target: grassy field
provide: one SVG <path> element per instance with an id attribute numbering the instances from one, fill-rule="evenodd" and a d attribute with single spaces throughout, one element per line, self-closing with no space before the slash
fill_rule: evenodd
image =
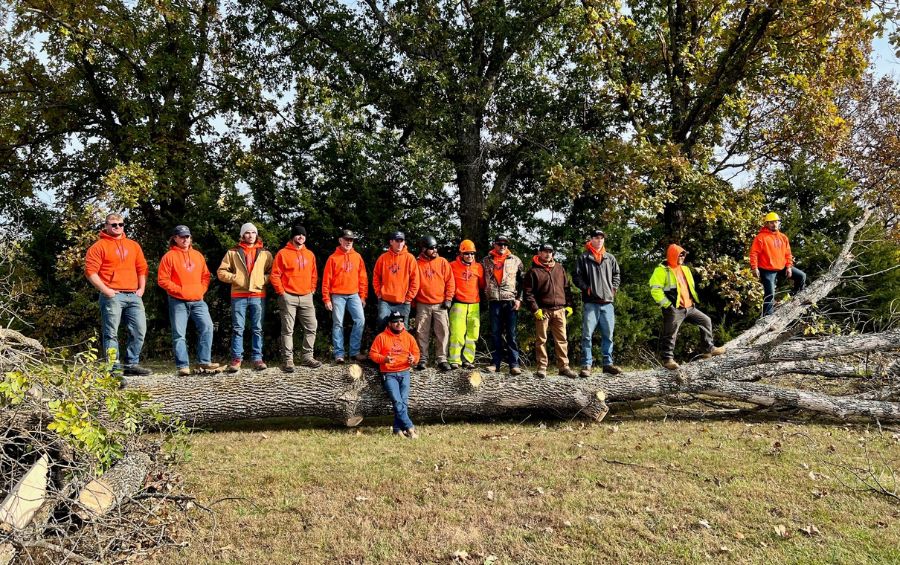
<path id="1" fill-rule="evenodd" d="M 594 425 L 549 421 L 424 425 L 418 442 L 390 436 L 388 422 L 369 423 L 357 431 L 334 428 L 320 422 L 278 421 L 195 435 L 191 460 L 181 465 L 188 491 L 215 512 L 191 511 L 196 525 L 187 547 L 156 555 L 157 563 L 418 563 L 422 562 L 513 563 L 779 562 L 900 563 L 900 502 L 865 489 L 852 476 L 851 468 L 870 468 L 895 490 L 889 471 L 900 467 L 900 433 L 870 427 L 760 422 L 666 420 L 657 414 L 627 414 Z"/>

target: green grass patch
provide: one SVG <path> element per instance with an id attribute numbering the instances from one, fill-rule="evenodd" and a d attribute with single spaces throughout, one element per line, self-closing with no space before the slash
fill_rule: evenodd
<path id="1" fill-rule="evenodd" d="M 155 556 L 158 563 L 199 563 L 448 562 L 465 553 L 471 563 L 682 562 L 784 562 L 895 563 L 900 561 L 900 505 L 890 498 L 862 489 L 847 469 L 854 467 L 900 468 L 900 435 L 867 427 L 747 422 L 665 421 L 653 417 L 610 420 L 598 425 L 552 422 L 422 425 L 420 441 L 392 437 L 387 421 L 352 431 L 304 421 L 270 422 L 194 435 L 192 459 L 181 465 L 188 489 L 215 512 L 192 511 L 196 526 L 189 546 Z"/>

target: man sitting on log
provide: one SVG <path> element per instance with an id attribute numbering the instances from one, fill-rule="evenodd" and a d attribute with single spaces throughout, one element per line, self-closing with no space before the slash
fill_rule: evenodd
<path id="1" fill-rule="evenodd" d="M 161 259 L 158 271 L 157 282 L 168 294 L 168 305 L 177 375 L 182 376 L 190 376 L 189 358 L 186 340 L 187 323 L 189 319 L 193 321 L 197 332 L 197 348 L 196 355 L 199 369 L 205 372 L 219 370 L 219 363 L 211 363 L 211 352 L 214 328 L 207 304 L 203 298 L 209 286 L 211 278 L 204 256 L 192 246 L 192 236 L 189 228 L 184 225 L 177 225 L 169 239 L 170 249 Z"/>
<path id="2" fill-rule="evenodd" d="M 392 402 L 394 414 L 393 433 L 413 439 L 418 438 L 418 434 L 407 413 L 410 383 L 410 368 L 419 361 L 420 353 L 417 343 L 406 330 L 403 315 L 400 311 L 392 311 L 388 317 L 388 327 L 376 337 L 370 349 L 369 358 L 379 365 L 386 391 Z"/>
<path id="3" fill-rule="evenodd" d="M 780 231 L 780 218 L 776 212 L 769 212 L 763 219 L 764 224 L 752 243 L 749 254 L 750 266 L 754 276 L 760 279 L 764 292 L 762 316 L 766 316 L 772 313 L 774 309 L 774 297 L 776 285 L 776 276 L 793 280 L 793 291 L 795 295 L 805 288 L 806 274 L 802 271 L 793 266 L 793 259 L 789 241 L 786 235 Z"/>
<path id="4" fill-rule="evenodd" d="M 725 351 L 723 347 L 716 347 L 713 340 L 712 323 L 708 316 L 695 307 L 698 300 L 691 270 L 683 264 L 687 253 L 682 247 L 672 243 L 667 249 L 667 261 L 656 267 L 649 281 L 651 295 L 663 310 L 663 333 L 661 339 L 663 366 L 673 371 L 680 367 L 674 359 L 674 351 L 678 332 L 681 324 L 686 321 L 699 327 L 705 350 L 705 357 L 720 355 Z"/>
<path id="5" fill-rule="evenodd" d="M 433 331 L 435 338 L 435 355 L 440 370 L 447 371 L 451 368 L 447 360 L 449 337 L 449 311 L 456 288 L 452 271 L 449 262 L 438 254 L 437 240 L 431 235 L 424 237 L 420 243 L 420 254 L 417 260 L 420 283 L 419 290 L 415 300 L 417 314 L 415 321 L 417 341 L 421 352 L 421 359 L 416 366 L 416 370 L 424 370 L 427 365 L 429 342 Z"/>
<path id="6" fill-rule="evenodd" d="M 523 283 L 525 304 L 535 316 L 535 351 L 537 367 L 535 377 L 542 378 L 547 376 L 548 357 L 546 343 L 548 339 L 548 328 L 552 332 L 559 374 L 568 377 L 576 377 L 576 373 L 569 367 L 566 320 L 573 312 L 573 299 L 567 275 L 563 266 L 554 259 L 554 247 L 548 243 L 544 243 L 540 247 L 537 255 L 533 257 L 531 268 L 527 272 Z"/>

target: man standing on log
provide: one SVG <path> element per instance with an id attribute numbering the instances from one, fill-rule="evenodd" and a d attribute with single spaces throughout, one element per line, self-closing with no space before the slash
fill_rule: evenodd
<path id="1" fill-rule="evenodd" d="M 683 321 L 698 325 L 705 350 L 704 358 L 723 354 L 725 349 L 714 345 L 711 319 L 695 306 L 698 300 L 691 270 L 683 264 L 687 253 L 682 247 L 672 243 L 667 250 L 667 260 L 655 269 L 649 281 L 651 295 L 662 309 L 663 319 L 663 333 L 661 339 L 661 353 L 664 368 L 675 370 L 680 367 L 674 359 L 674 352 L 678 331 Z"/>
<path id="2" fill-rule="evenodd" d="M 793 266 L 793 259 L 788 238 L 784 233 L 780 232 L 780 218 L 776 212 L 769 212 L 763 219 L 764 224 L 752 243 L 749 254 L 750 266 L 754 276 L 760 279 L 764 292 L 762 316 L 766 316 L 772 313 L 774 309 L 774 297 L 776 285 L 776 278 L 779 274 L 782 278 L 792 279 L 794 296 L 805 288 L 806 274 L 802 271 Z"/>
<path id="3" fill-rule="evenodd" d="M 113 362 L 113 371 L 117 373 L 123 370 L 120 358 L 118 332 L 120 322 L 124 319 L 128 335 L 124 358 L 124 375 L 150 375 L 150 370 L 139 366 L 139 359 L 146 331 L 146 319 L 142 297 L 145 290 L 148 268 L 142 249 L 138 243 L 125 237 L 123 216 L 117 214 L 108 214 L 103 228 L 99 234 L 99 240 L 88 249 L 85 260 L 85 274 L 87 279 L 99 292 L 99 302 L 101 317 L 101 345 L 108 360 Z"/>
<path id="4" fill-rule="evenodd" d="M 493 342 L 492 365 L 488 367 L 488 372 L 498 372 L 505 357 L 510 369 L 510 375 L 521 375 L 520 360 L 520 352 L 517 340 L 517 313 L 521 305 L 522 292 L 521 288 L 524 275 L 524 263 L 509 251 L 509 240 L 507 236 L 502 235 L 495 238 L 492 249 L 482 262 L 485 273 L 486 285 L 485 293 L 489 304 L 489 314 Z"/>
<path id="5" fill-rule="evenodd" d="M 213 325 L 207 304 L 203 299 L 211 280 L 211 275 L 204 257 L 200 252 L 193 248 L 191 232 L 186 225 L 177 225 L 169 239 L 170 249 L 161 259 L 158 271 L 157 282 L 168 294 L 168 305 L 177 375 L 182 376 L 190 376 L 189 359 L 186 337 L 188 319 L 193 320 L 197 334 L 196 354 L 199 370 L 204 371 L 217 371 L 220 364 L 211 362 L 211 352 L 213 336 Z"/>
<path id="6" fill-rule="evenodd" d="M 389 240 L 389 249 L 378 258 L 373 270 L 373 287 L 378 300 L 378 309 L 376 327 L 376 331 L 380 333 L 386 328 L 388 315 L 394 310 L 404 315 L 404 324 L 408 325 L 411 304 L 419 290 L 419 273 L 415 257 L 406 249 L 405 234 L 401 230 L 391 233 Z"/>
<path id="7" fill-rule="evenodd" d="M 532 258 L 532 265 L 526 274 L 523 285 L 525 303 L 535 318 L 535 351 L 537 367 L 536 377 L 543 378 L 547 377 L 548 358 L 546 344 L 548 339 L 547 330 L 552 332 L 559 374 L 563 376 L 574 378 L 577 374 L 569 367 L 566 319 L 573 314 L 573 299 L 567 275 L 563 266 L 554 259 L 554 248 L 550 243 L 544 243 L 539 248 L 538 254 Z"/>
<path id="8" fill-rule="evenodd" d="M 231 320 L 232 324 L 231 361 L 228 368 L 228 372 L 239 372 L 242 363 L 244 348 L 244 332 L 248 316 L 252 333 L 251 340 L 251 361 L 255 370 L 263 370 L 268 367 L 263 360 L 263 325 L 265 309 L 265 286 L 268 280 L 273 260 L 271 253 L 265 248 L 253 223 L 244 223 L 240 230 L 240 242 L 226 253 L 217 271 L 217 276 L 220 281 L 231 285 Z"/>
<path id="9" fill-rule="evenodd" d="M 417 343 L 406 330 L 403 314 L 399 311 L 393 311 L 388 314 L 388 327 L 381 333 L 377 335 L 370 349 L 369 358 L 379 365 L 385 389 L 392 402 L 394 414 L 393 433 L 403 435 L 411 439 L 419 438 L 413 423 L 410 419 L 407 412 L 410 383 L 410 368 L 419 361 L 420 353 Z"/>
<path id="10" fill-rule="evenodd" d="M 480 292 L 486 287 L 483 266 L 475 262 L 476 247 L 471 240 L 463 240 L 460 244 L 458 257 L 451 265 L 455 287 L 454 299 L 449 314 L 450 331 L 449 346 L 449 361 L 451 368 L 458 369 L 462 359 L 464 368 L 474 368 L 475 351 L 480 329 Z"/>
<path id="11" fill-rule="evenodd" d="M 582 342 L 583 358 L 582 369 L 578 376 L 590 377 L 593 360 L 592 355 L 592 335 L 599 324 L 601 335 L 602 370 L 605 374 L 621 374 L 621 369 L 613 364 L 613 338 L 615 319 L 613 302 L 621 280 L 620 269 L 615 257 L 605 249 L 605 232 L 595 228 L 586 244 L 585 252 L 577 259 L 574 283 L 582 292 L 584 307 L 582 330 Z"/>
<path id="12" fill-rule="evenodd" d="M 456 288 L 454 277 L 449 262 L 438 254 L 437 241 L 433 236 L 427 235 L 420 241 L 420 253 L 417 260 L 420 284 L 418 293 L 415 300 L 417 316 L 415 321 L 417 342 L 421 353 L 421 359 L 416 366 L 416 370 L 425 370 L 427 363 L 430 338 L 433 330 L 435 338 L 435 355 L 440 370 L 447 371 L 451 369 L 447 359 L 449 339 L 449 313 Z"/>
<path id="13" fill-rule="evenodd" d="M 366 360 L 366 355 L 360 352 L 365 320 L 364 310 L 368 289 L 368 275 L 361 255 L 352 248 L 357 235 L 352 231 L 344 228 L 339 237 L 339 244 L 335 251 L 327 260 L 323 271 L 322 288 L 322 295 L 325 306 L 332 314 L 332 339 L 335 363 L 341 364 L 345 362 L 344 335 L 343 323 L 345 310 L 349 311 L 353 324 L 350 339 L 349 354 L 357 361 Z"/>
<path id="14" fill-rule="evenodd" d="M 295 323 L 299 317 L 304 333 L 301 362 L 304 367 L 319 368 L 322 364 L 314 358 L 314 349 L 317 327 L 316 313 L 313 298 L 318 280 L 318 274 L 315 256 L 305 245 L 307 234 L 305 227 L 301 225 L 294 225 L 291 229 L 291 237 L 284 247 L 276 254 L 271 273 L 270 280 L 277 295 L 280 313 L 282 355 L 283 361 L 282 370 L 288 374 L 295 371 L 293 344 L 293 335 Z"/>

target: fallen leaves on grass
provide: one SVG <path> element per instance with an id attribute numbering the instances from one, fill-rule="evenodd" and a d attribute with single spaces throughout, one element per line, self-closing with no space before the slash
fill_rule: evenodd
<path id="1" fill-rule="evenodd" d="M 704 519 L 699 519 L 698 524 L 702 527 L 706 529 L 712 529 L 711 526 L 708 521 Z"/>
<path id="2" fill-rule="evenodd" d="M 809 525 L 803 528 L 799 528 L 800 531 L 810 537 L 815 536 L 821 535 L 820 530 L 814 525 Z"/>
<path id="3" fill-rule="evenodd" d="M 786 538 L 790 537 L 787 527 L 781 524 L 779 524 L 774 526 L 774 531 L 777 536 L 782 538 Z"/>

